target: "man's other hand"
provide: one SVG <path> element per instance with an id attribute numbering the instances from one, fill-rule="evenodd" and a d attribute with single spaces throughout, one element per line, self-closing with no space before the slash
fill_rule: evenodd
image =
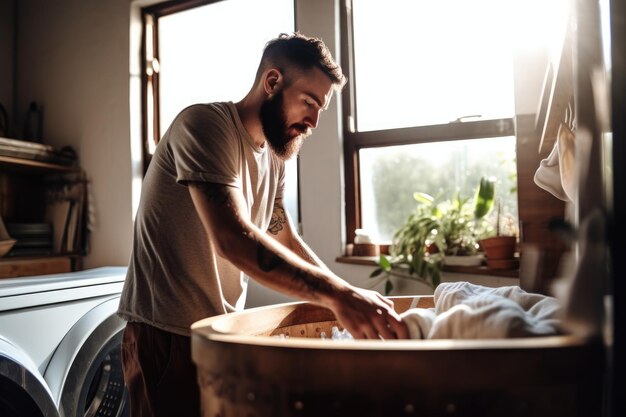
<path id="1" fill-rule="evenodd" d="M 409 335 L 407 327 L 393 308 L 393 302 L 375 291 L 349 286 L 336 295 L 331 303 L 330 308 L 335 314 L 338 320 L 351 334 L 356 339 L 407 339 Z"/>

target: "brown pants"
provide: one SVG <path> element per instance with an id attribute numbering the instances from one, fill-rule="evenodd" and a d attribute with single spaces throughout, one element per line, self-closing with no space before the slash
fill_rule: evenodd
<path id="1" fill-rule="evenodd" d="M 196 372 L 196 367 L 191 358 L 190 337 L 180 336 L 142 323 L 128 322 L 124 331 L 121 352 L 125 383 L 130 395 L 130 403 L 131 417 L 200 417 L 200 403 Z"/>

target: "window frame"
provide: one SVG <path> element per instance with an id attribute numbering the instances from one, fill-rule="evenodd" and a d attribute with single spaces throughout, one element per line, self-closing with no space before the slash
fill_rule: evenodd
<path id="1" fill-rule="evenodd" d="M 141 8 L 142 37 L 141 46 L 141 128 L 143 172 L 147 171 L 152 155 L 149 150 L 151 141 L 156 147 L 161 137 L 160 125 L 159 84 L 159 74 L 157 70 L 148 71 L 149 66 L 153 65 L 155 59 L 157 66 L 159 61 L 159 18 L 198 7 L 223 1 L 225 0 L 170 0 Z M 148 57 L 146 48 L 148 36 L 151 36 L 152 57 Z M 148 112 L 152 110 L 152 118 L 148 117 Z M 151 88 L 151 92 L 147 90 L 149 85 Z"/>
<path id="2" fill-rule="evenodd" d="M 470 121 L 456 121 L 444 124 L 358 132 L 356 128 L 357 116 L 353 27 L 352 0 L 343 0 L 340 10 L 341 44 L 341 62 L 342 68 L 348 79 L 347 83 L 342 94 L 342 122 L 344 161 L 345 199 L 345 220 L 346 243 L 354 243 L 354 231 L 362 226 L 360 180 L 359 153 L 361 149 L 402 145 L 473 139 L 515 136 L 515 125 L 513 117 L 488 120 Z"/>

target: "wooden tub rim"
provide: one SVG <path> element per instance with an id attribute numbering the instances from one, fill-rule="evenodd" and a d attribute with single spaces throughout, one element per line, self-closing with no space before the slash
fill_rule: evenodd
<path id="1" fill-rule="evenodd" d="M 278 317 L 282 314 L 287 314 L 305 306 L 315 309 L 325 309 L 307 301 L 295 301 L 253 308 L 203 319 L 191 324 L 192 338 L 201 343 L 205 342 L 228 343 L 290 349 L 311 349 L 369 351 L 385 350 L 398 351 L 442 351 L 457 350 L 461 351 L 484 350 L 506 350 L 560 348 L 584 347 L 594 342 L 593 338 L 570 335 L 563 335 L 500 339 L 414 339 L 392 340 L 337 340 L 294 337 L 285 339 L 273 336 L 244 334 L 230 331 L 233 322 L 246 316 L 265 312 L 272 313 Z M 419 296 L 388 297 L 393 300 L 412 299 Z"/>

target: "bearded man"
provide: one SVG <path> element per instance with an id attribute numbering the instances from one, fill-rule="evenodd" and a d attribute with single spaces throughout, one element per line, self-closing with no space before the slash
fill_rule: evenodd
<path id="1" fill-rule="evenodd" d="M 248 276 L 266 286 L 291 296 L 322 305 L 332 310 L 342 325 L 356 338 L 407 338 L 407 327 L 394 311 L 392 303 L 378 293 L 353 286 L 330 271 L 297 234 L 283 205 L 285 174 L 284 162 L 297 154 L 303 141 L 317 125 L 321 112 L 328 107 L 334 91 L 340 90 L 347 80 L 322 40 L 295 33 L 281 35 L 266 44 L 252 88 L 241 101 L 191 105 L 181 111 L 160 140 L 144 179 L 140 204 L 136 218 L 131 258 L 118 312 L 127 322 L 122 341 L 122 359 L 132 416 L 200 416 L 199 390 L 190 347 L 191 324 L 203 318 L 244 309 Z"/>

